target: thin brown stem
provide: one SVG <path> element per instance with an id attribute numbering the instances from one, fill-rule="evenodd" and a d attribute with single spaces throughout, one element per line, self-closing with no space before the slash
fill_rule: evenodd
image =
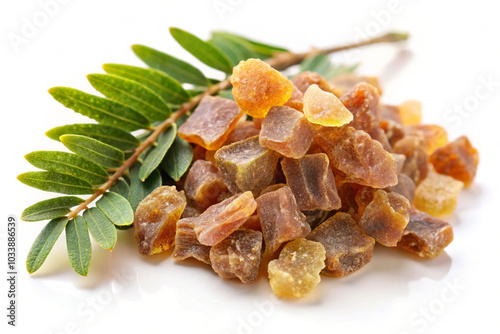
<path id="1" fill-rule="evenodd" d="M 115 171 L 113 175 L 86 200 L 68 214 L 68 219 L 73 219 L 90 204 L 100 196 L 110 189 L 119 178 L 126 173 L 129 168 L 137 161 L 141 153 L 150 146 L 154 144 L 163 131 L 185 114 L 191 110 L 207 95 L 213 95 L 231 86 L 230 77 L 217 84 L 208 87 L 206 91 L 196 96 L 192 97 L 190 101 L 183 104 L 178 111 L 172 114 L 169 118 L 159 125 L 155 127 L 154 131 L 139 146 L 129 158 Z M 278 70 L 282 70 L 294 65 L 298 64 L 311 54 L 327 54 L 378 43 L 391 42 L 395 42 L 407 39 L 408 35 L 404 34 L 390 33 L 382 36 L 364 41 L 343 46 L 319 50 L 315 50 L 305 53 L 293 53 L 289 52 L 277 54 L 265 61 Z"/>

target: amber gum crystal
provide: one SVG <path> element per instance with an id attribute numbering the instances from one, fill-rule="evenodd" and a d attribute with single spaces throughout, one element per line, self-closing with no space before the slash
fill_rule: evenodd
<path id="1" fill-rule="evenodd" d="M 293 79 L 293 84 L 301 93 L 305 94 L 309 87 L 313 85 L 317 85 L 321 90 L 340 96 L 340 92 L 335 88 L 330 85 L 327 80 L 317 73 L 308 71 L 306 71 L 296 75 Z"/>
<path id="2" fill-rule="evenodd" d="M 278 162 L 279 154 L 276 152 L 260 145 L 258 136 L 251 138 L 228 145 L 221 148 L 216 152 L 215 157 L 216 164 L 222 175 L 224 181 L 232 193 L 237 193 L 251 190 L 256 198 L 262 190 L 273 183 Z"/>
<path id="3" fill-rule="evenodd" d="M 183 191 L 177 191 L 175 186 L 163 186 L 156 189 L 143 200 L 137 207 L 134 218 L 134 237 L 138 246 L 138 250 L 140 254 L 150 256 L 168 250 L 174 243 L 176 231 L 176 224 L 182 214 L 186 205 L 186 198 Z"/>
<path id="4" fill-rule="evenodd" d="M 301 211 L 323 210 L 328 211 L 341 208 L 341 201 L 337 192 L 334 176 L 330 167 L 328 156 L 322 152 L 317 154 L 307 155 L 300 159 L 285 158 L 280 162 L 287 181 L 287 185 L 291 188 L 297 202 L 298 206 Z"/>
<path id="5" fill-rule="evenodd" d="M 321 270 L 325 267 L 326 252 L 322 244 L 318 242 L 308 240 L 299 238 L 285 245 L 278 258 L 270 262 L 268 266 L 268 271 L 271 288 L 276 295 L 280 297 L 290 297 L 299 298 L 311 293 L 314 288 L 321 280 L 320 275 Z"/>
<path id="6" fill-rule="evenodd" d="M 363 82 L 371 85 L 376 88 L 379 95 L 382 95 L 382 89 L 377 78 L 368 76 L 360 76 L 355 74 L 349 73 L 351 74 L 345 74 L 337 76 L 329 80 L 330 85 L 337 92 L 339 97 L 349 92 L 356 85 Z"/>
<path id="7" fill-rule="evenodd" d="M 420 124 L 422 117 L 422 106 L 419 101 L 411 100 L 407 100 L 402 103 L 398 106 L 400 112 L 401 120 L 402 125 L 409 125 Z"/>
<path id="8" fill-rule="evenodd" d="M 295 109 L 302 112 L 303 110 L 303 93 L 295 86 L 294 85 L 290 99 L 284 105 Z"/>
<path id="9" fill-rule="evenodd" d="M 196 218 L 196 225 L 194 228 L 198 241 L 203 245 L 212 246 L 220 242 L 244 224 L 247 219 L 256 211 L 257 204 L 251 192 L 246 192 L 237 194 L 217 204 L 213 205 Z"/>
<path id="10" fill-rule="evenodd" d="M 392 192 L 388 193 L 383 190 L 377 190 L 374 195 L 372 200 L 365 209 L 359 221 L 359 227 L 368 235 L 372 237 L 379 243 L 388 247 L 395 247 L 400 239 L 409 220 L 410 202 L 402 195 Z"/>
<path id="11" fill-rule="evenodd" d="M 433 217 L 414 208 L 410 212 L 410 217 L 409 222 L 403 233 L 403 235 L 397 246 L 413 253 L 421 257 L 429 258 L 433 258 L 439 255 L 453 240 L 454 236 L 452 226 L 448 223 L 442 220 Z"/>
<path id="12" fill-rule="evenodd" d="M 421 181 L 425 179 L 429 171 L 428 166 L 428 161 L 427 146 L 425 141 L 422 137 L 413 135 L 407 135 L 397 142 L 396 143 L 393 148 L 393 152 L 399 154 L 403 154 L 406 158 L 403 166 L 402 173 L 407 175 L 418 185 Z"/>
<path id="13" fill-rule="evenodd" d="M 353 273 L 371 261 L 375 243 L 374 239 L 366 235 L 358 226 L 355 220 L 348 213 L 338 212 L 313 230 L 306 239 L 321 243 L 324 247 L 326 251 L 326 265 L 322 272 L 327 275 L 337 277 L 341 277 Z"/>
<path id="14" fill-rule="evenodd" d="M 197 144 L 202 146 L 208 150 L 215 150 L 222 146 L 231 131 L 233 130 L 243 113 L 234 101 L 220 97 L 209 96 L 205 96 L 192 114 L 178 130 L 178 136 L 189 142 Z"/>
<path id="15" fill-rule="evenodd" d="M 196 218 L 183 218 L 178 221 L 176 230 L 174 251 L 172 257 L 176 260 L 184 260 L 191 257 L 210 265 L 210 260 L 209 256 L 211 247 L 209 246 L 203 245 L 197 240 L 196 233 L 193 231 L 196 224 Z"/>
<path id="16" fill-rule="evenodd" d="M 467 137 L 463 136 L 436 150 L 430 157 L 430 161 L 438 173 L 450 176 L 464 183 L 465 187 L 468 187 L 473 181 L 476 174 L 479 161 L 479 155 L 476 149 L 471 144 Z"/>
<path id="17" fill-rule="evenodd" d="M 272 254 L 285 242 L 298 238 L 305 237 L 310 233 L 311 229 L 304 216 L 298 207 L 294 196 L 291 190 L 288 186 L 283 186 L 277 190 L 266 193 L 257 198 L 257 210 L 260 220 L 266 247 L 265 254 Z"/>
<path id="18" fill-rule="evenodd" d="M 324 91 L 317 85 L 313 83 L 307 90 L 304 95 L 303 102 L 303 111 L 306 118 L 311 123 L 323 126 L 327 126 L 336 127 L 341 126 L 350 122 L 354 119 L 351 113 L 334 94 Z"/>
<path id="19" fill-rule="evenodd" d="M 380 125 L 381 120 L 379 104 L 379 95 L 376 88 L 365 82 L 357 84 L 346 94 L 339 99 L 352 114 L 353 118 L 349 125 L 358 130 L 362 130 L 369 134 L 372 139 L 379 141 L 386 150 L 390 151 L 391 148 L 388 140 L 383 130 Z"/>
<path id="20" fill-rule="evenodd" d="M 231 82 L 233 86 L 232 92 L 236 102 L 242 110 L 252 117 L 263 118 L 272 106 L 283 106 L 290 98 L 293 90 L 293 84 L 288 78 L 264 62 L 258 59 L 249 59 L 239 63 L 233 70 L 233 74 L 231 77 Z"/>
<path id="21" fill-rule="evenodd" d="M 305 155 L 309 148 L 313 140 L 314 132 L 313 128 L 304 115 L 304 114 L 292 108 L 285 106 L 279 107 L 272 107 L 264 119 L 261 125 L 261 131 L 259 137 L 259 141 L 261 145 L 277 152 L 284 156 L 298 159 Z"/>
<path id="22" fill-rule="evenodd" d="M 192 165 L 186 177 L 184 185 L 184 190 L 187 198 L 193 200 L 200 209 L 201 211 L 218 202 L 218 198 L 221 193 L 227 190 L 227 188 L 217 167 L 212 162 L 201 160 L 197 160 Z"/>
<path id="23" fill-rule="evenodd" d="M 328 156 L 333 167 L 341 173 L 335 173 L 336 178 L 344 182 L 350 182 L 370 186 L 376 188 L 383 188 L 397 184 L 397 172 L 395 160 L 391 154 L 385 150 L 379 142 L 374 140 L 365 132 L 360 130 L 356 130 L 349 126 L 344 126 L 340 128 L 323 128 L 313 137 L 323 150 Z"/>
<path id="24" fill-rule="evenodd" d="M 213 269 L 220 277 L 228 279 L 237 278 L 244 284 L 252 283 L 257 279 L 261 263 L 262 249 L 262 233 L 258 231 L 243 229 L 238 229 L 229 236 L 219 243 L 211 248 L 210 253 L 210 259 Z"/>
<path id="25" fill-rule="evenodd" d="M 449 176 L 431 172 L 416 188 L 415 193 L 414 204 L 416 208 L 433 216 L 437 217 L 449 215 L 453 213 L 456 207 L 458 194 L 463 187 L 463 183 Z"/>

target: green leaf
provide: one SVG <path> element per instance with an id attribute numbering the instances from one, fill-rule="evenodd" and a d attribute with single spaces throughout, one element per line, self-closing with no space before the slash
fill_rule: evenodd
<path id="1" fill-rule="evenodd" d="M 119 128 L 111 126 L 99 124 L 75 124 L 71 125 L 67 125 L 54 128 L 45 133 L 51 139 L 59 141 L 60 136 L 67 134 L 83 135 L 97 140 L 122 150 L 131 150 L 136 148 L 141 143 L 132 134 Z"/>
<path id="2" fill-rule="evenodd" d="M 173 179 L 177 181 L 182 177 L 189 167 L 191 163 L 193 156 L 193 152 L 191 147 L 189 143 L 181 138 L 180 137 L 176 137 L 172 145 L 161 162 L 161 166 L 166 173 Z"/>
<path id="3" fill-rule="evenodd" d="M 218 92 L 218 95 L 224 98 L 230 99 L 234 101 L 234 97 L 232 93 L 232 90 L 228 89 L 230 90 L 223 90 Z"/>
<path id="4" fill-rule="evenodd" d="M 347 74 L 351 73 L 355 71 L 359 65 L 359 62 L 355 64 L 350 66 L 348 66 L 341 64 L 337 66 L 334 66 L 329 72 L 325 74 L 325 78 L 330 79 L 340 75 Z"/>
<path id="5" fill-rule="evenodd" d="M 211 67 L 222 71 L 226 73 L 232 73 L 232 67 L 231 63 L 225 55 L 216 48 L 210 44 L 187 32 L 178 28 L 170 28 L 170 33 L 179 44 L 185 49 L 202 62 Z"/>
<path id="6" fill-rule="evenodd" d="M 127 199 L 116 193 L 112 192 L 107 192 L 96 202 L 96 206 L 116 225 L 123 226 L 132 224 L 134 219 L 134 212 L 132 209 L 130 204 Z"/>
<path id="7" fill-rule="evenodd" d="M 110 189 L 111 192 L 114 192 L 126 198 L 128 198 L 129 190 L 129 185 L 123 178 L 119 178 Z"/>
<path id="8" fill-rule="evenodd" d="M 157 145 L 149 152 L 144 161 L 140 170 L 139 174 L 139 178 L 143 181 L 159 166 L 165 155 L 172 144 L 176 136 L 177 132 L 177 127 L 174 123 L 158 137 L 157 141 Z"/>
<path id="9" fill-rule="evenodd" d="M 322 54 L 316 54 L 307 57 L 300 65 L 300 72 L 310 71 L 315 72 L 321 75 L 326 79 L 330 79 L 338 75 L 350 73 L 354 71 L 359 64 L 356 64 L 352 66 L 338 65 L 333 64 L 329 59 L 328 55 Z"/>
<path id="10" fill-rule="evenodd" d="M 260 54 L 260 58 L 263 56 L 271 57 L 277 53 L 288 52 L 288 50 L 281 47 L 266 44 L 259 42 L 237 35 L 225 32 L 217 31 L 216 34 L 224 35 L 227 38 L 231 38 L 234 40 L 238 40 L 247 43 L 251 45 L 254 52 Z"/>
<path id="11" fill-rule="evenodd" d="M 136 162 L 130 170 L 130 179 L 131 179 L 129 195 L 128 199 L 134 211 L 135 211 L 140 202 L 154 190 L 162 185 L 162 181 L 160 172 L 156 168 L 143 183 L 139 177 L 139 173 L 142 164 L 140 162 Z"/>
<path id="12" fill-rule="evenodd" d="M 151 122 L 164 120 L 171 115 L 171 109 L 161 97 L 150 89 L 134 81 L 114 75 L 106 74 L 90 74 L 87 77 L 92 86 L 98 91 L 109 98 L 122 103 L 138 111 L 148 118 Z"/>
<path id="13" fill-rule="evenodd" d="M 99 245 L 105 249 L 112 250 L 116 244 L 117 238 L 117 234 L 116 229 L 112 222 L 98 209 L 98 208 L 94 207 L 87 210 L 83 213 L 83 218 L 87 225 L 89 231 L 93 238 Z"/>
<path id="14" fill-rule="evenodd" d="M 57 101 L 79 113 L 95 120 L 102 124 L 118 127 L 128 131 L 132 131 L 140 129 L 147 129 L 151 125 L 148 119 L 136 110 L 114 101 L 93 95 L 85 93 L 76 89 L 64 87 L 54 87 L 48 91 Z"/>
<path id="15" fill-rule="evenodd" d="M 93 194 L 94 190 L 91 184 L 81 179 L 68 175 L 55 172 L 47 172 L 30 172 L 24 173 L 18 176 L 19 181 L 29 186 L 45 191 L 72 195 L 87 194 Z"/>
<path id="16" fill-rule="evenodd" d="M 76 218 L 69 221 L 66 227 L 66 241 L 68 254 L 71 265 L 77 273 L 83 276 L 87 276 L 90 265 L 90 263 L 92 252 L 92 247 L 87 226 L 85 221 L 81 216 L 77 216 Z"/>
<path id="17" fill-rule="evenodd" d="M 36 167 L 45 170 L 71 175 L 84 180 L 88 182 L 92 185 L 99 185 L 105 183 L 108 179 L 108 174 L 102 167 L 88 160 L 77 155 L 65 152 L 53 151 L 36 151 L 25 155 L 26 160 Z"/>
<path id="18" fill-rule="evenodd" d="M 212 33 L 212 39 L 208 42 L 223 52 L 231 61 L 232 66 L 238 65 L 240 61 L 249 59 L 250 58 L 258 58 L 258 54 L 252 50 L 252 45 L 244 40 L 240 40 L 229 37 L 224 34 L 220 33 Z"/>
<path id="19" fill-rule="evenodd" d="M 124 153 L 116 148 L 89 137 L 78 135 L 64 135 L 60 137 L 61 142 L 71 151 L 102 166 L 109 168 L 116 168 L 121 166 L 124 160 Z"/>
<path id="20" fill-rule="evenodd" d="M 129 79 L 139 83 L 150 89 L 163 98 L 164 101 L 174 104 L 181 104 L 190 100 L 188 95 L 180 83 L 176 80 L 162 72 L 154 69 L 147 69 L 128 65 L 110 64 L 104 64 L 103 68 L 105 72 Z"/>
<path id="21" fill-rule="evenodd" d="M 28 254 L 27 259 L 27 269 L 30 274 L 33 273 L 39 269 L 52 249 L 55 243 L 64 229 L 68 221 L 69 220 L 65 217 L 51 220 L 42 230 L 32 245 Z"/>
<path id="22" fill-rule="evenodd" d="M 144 63 L 153 68 L 164 72 L 172 77 L 182 83 L 190 83 L 195 85 L 204 86 L 208 86 L 208 81 L 207 79 L 200 70 L 190 64 L 164 53 L 142 45 L 133 45 L 132 48 L 134 52 Z"/>
<path id="23" fill-rule="evenodd" d="M 60 197 L 54 198 L 42 201 L 30 206 L 24 210 L 21 216 L 22 220 L 31 222 L 52 219 L 62 217 L 69 213 L 71 208 L 80 204 L 85 201 L 82 199 L 77 197 L 71 196 L 64 196 Z"/>

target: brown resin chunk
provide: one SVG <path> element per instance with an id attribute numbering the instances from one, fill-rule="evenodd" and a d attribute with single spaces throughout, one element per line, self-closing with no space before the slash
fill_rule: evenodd
<path id="1" fill-rule="evenodd" d="M 463 183 L 449 176 L 431 172 L 417 187 L 415 193 L 414 204 L 416 208 L 433 216 L 437 217 L 452 214 L 454 211 L 456 206 L 458 194 L 463 187 Z"/>
<path id="2" fill-rule="evenodd" d="M 403 169 L 405 161 L 406 161 L 406 156 L 402 154 L 392 153 L 391 153 L 396 163 L 398 173 L 401 173 Z"/>
<path id="3" fill-rule="evenodd" d="M 308 211 L 320 209 L 327 211 L 341 208 L 341 202 L 337 192 L 334 176 L 329 165 L 328 156 L 323 153 L 307 155 L 300 159 L 284 158 L 281 162 L 282 168 L 287 180 L 287 184 L 291 189 L 297 202 L 298 206 L 301 211 L 308 210 Z"/>
<path id="4" fill-rule="evenodd" d="M 223 192 L 227 190 L 227 188 L 217 167 L 212 162 L 201 160 L 197 160 L 192 165 L 187 175 L 184 186 L 186 197 L 194 201 L 202 211 L 214 204 L 217 203 L 218 196 Z"/>
<path id="5" fill-rule="evenodd" d="M 336 77 L 328 81 L 333 88 L 341 94 L 336 96 L 341 96 L 347 93 L 352 90 L 354 86 L 360 83 L 367 83 L 373 86 L 377 89 L 378 94 L 381 95 L 382 93 L 382 89 L 377 78 L 376 77 L 360 76 L 353 74 L 343 74 Z"/>
<path id="6" fill-rule="evenodd" d="M 393 148 L 395 144 L 405 136 L 405 132 L 404 127 L 400 124 L 390 120 L 382 120 L 380 123 L 380 127 L 384 132 L 391 148 Z"/>
<path id="7" fill-rule="evenodd" d="M 447 144 L 448 142 L 448 138 L 446 130 L 440 126 L 436 125 L 426 125 L 418 124 L 414 125 L 406 126 L 404 132 L 405 130 L 406 135 L 412 136 L 419 136 L 423 138 L 425 142 L 427 151 L 425 152 L 429 155 L 433 153 L 437 149 Z"/>
<path id="8" fill-rule="evenodd" d="M 258 136 L 251 138 L 228 145 L 221 148 L 215 153 L 215 158 L 218 169 L 220 170 L 224 181 L 232 193 L 251 191 L 256 198 L 261 192 L 265 188 L 273 183 L 274 178 L 278 162 L 279 154 L 276 152 L 260 145 Z"/>
<path id="9" fill-rule="evenodd" d="M 209 150 L 215 150 L 222 146 L 229 134 L 234 128 L 239 119 L 244 114 L 234 101 L 220 97 L 205 96 L 193 113 L 182 126 L 178 129 L 178 136 L 189 142 L 198 144 Z"/>
<path id="10" fill-rule="evenodd" d="M 213 269 L 220 277 L 228 279 L 237 278 L 241 280 L 245 284 L 254 282 L 257 278 L 261 262 L 262 248 L 262 233 L 258 231 L 240 229 L 235 231 L 225 239 L 210 249 L 210 259 Z"/>
<path id="11" fill-rule="evenodd" d="M 321 270 L 325 267 L 326 252 L 322 244 L 317 242 L 299 238 L 287 244 L 280 253 L 279 258 L 270 262 L 268 266 L 268 271 L 271 288 L 276 295 L 282 297 L 293 297 L 298 298 L 310 293 L 321 280 L 320 275 Z"/>
<path id="12" fill-rule="evenodd" d="M 311 211 L 302 211 L 306 218 L 307 223 L 311 226 L 311 230 L 315 228 L 325 221 L 331 214 L 331 212 L 330 211 L 318 210 L 315 210 Z"/>
<path id="13" fill-rule="evenodd" d="M 277 183 L 272 185 L 271 185 L 267 187 L 262 191 L 260 195 L 266 194 L 267 193 L 272 192 L 281 188 L 287 185 L 283 183 Z"/>
<path id="14" fill-rule="evenodd" d="M 383 104 L 379 104 L 381 120 L 387 121 L 391 121 L 396 123 L 401 124 L 401 118 L 399 110 L 400 109 L 396 106 L 387 105 Z"/>
<path id="15" fill-rule="evenodd" d="M 446 222 L 431 216 L 415 209 L 410 210 L 410 217 L 409 222 L 403 233 L 403 235 L 397 246 L 401 248 L 416 254 L 421 257 L 432 258 L 440 254 L 453 240 L 453 230 L 450 224 Z"/>
<path id="16" fill-rule="evenodd" d="M 334 94 L 324 91 L 314 84 L 308 88 L 304 95 L 304 104 L 303 111 L 305 116 L 309 122 L 323 126 L 334 127 L 341 126 L 350 122 L 353 120 L 353 116 L 350 112 Z"/>
<path id="17" fill-rule="evenodd" d="M 379 142 L 372 140 L 368 134 L 363 131 L 354 129 L 348 126 L 338 128 L 322 128 L 314 138 L 328 156 L 333 167 L 340 172 L 334 175 L 344 182 L 350 182 L 370 186 L 376 188 L 383 188 L 397 184 L 397 173 L 395 160 L 391 154 L 385 150 Z"/>
<path id="18" fill-rule="evenodd" d="M 233 88 L 232 92 L 236 102 L 242 110 L 252 117 L 263 118 L 271 107 L 284 105 L 291 97 L 293 86 L 292 82 L 285 76 L 266 63 L 258 59 L 249 59 L 238 64 L 233 70 L 231 81 Z"/>
<path id="19" fill-rule="evenodd" d="M 313 140 L 314 130 L 302 113 L 292 108 L 285 106 L 279 107 L 272 107 L 262 122 L 259 140 L 260 144 L 285 156 L 295 158 L 300 158 L 306 154 Z"/>
<path id="20" fill-rule="evenodd" d="M 311 230 L 309 225 L 306 220 L 305 216 L 301 213 L 298 207 L 294 196 L 291 190 L 287 185 L 277 190 L 262 195 L 256 199 L 258 205 L 257 209 L 261 224 L 266 247 L 266 254 L 273 254 L 284 242 L 307 236 Z"/>
<path id="21" fill-rule="evenodd" d="M 479 160 L 479 156 L 477 150 L 472 146 L 467 137 L 463 136 L 441 148 L 436 150 L 430 157 L 430 161 L 438 173 L 450 176 L 464 183 L 466 187 L 470 185 L 475 177 Z"/>
<path id="22" fill-rule="evenodd" d="M 362 186 L 352 183 L 342 183 L 338 188 L 338 193 L 341 200 L 342 206 L 339 211 L 348 213 L 354 217 L 357 221 L 359 219 L 353 216 L 358 213 L 358 205 L 355 199 L 357 193 Z"/>
<path id="23" fill-rule="evenodd" d="M 257 215 L 259 214 L 255 214 L 251 216 L 250 216 L 242 226 L 243 229 L 247 229 L 252 230 L 259 231 L 263 230 L 261 228 L 260 217 Z"/>
<path id="24" fill-rule="evenodd" d="M 237 125 L 235 129 L 230 133 L 224 145 L 228 145 L 233 143 L 247 139 L 254 136 L 259 135 L 260 131 L 255 125 L 253 121 L 246 121 L 242 123 Z"/>
<path id="25" fill-rule="evenodd" d="M 293 90 L 290 99 L 284 105 L 295 109 L 302 112 L 303 110 L 303 93 L 295 86 L 294 85 Z"/>
<path id="26" fill-rule="evenodd" d="M 177 223 L 177 228 L 175 238 L 175 247 L 172 256 L 175 260 L 184 260 L 191 257 L 210 265 L 210 259 L 209 257 L 211 246 L 202 245 L 197 239 L 194 229 L 196 222 L 196 218 L 182 218 Z"/>
<path id="27" fill-rule="evenodd" d="M 379 99 L 379 95 L 376 88 L 364 82 L 362 82 L 353 87 L 353 89 L 346 94 L 342 96 L 340 100 L 353 115 L 353 120 L 348 124 L 358 130 L 362 130 L 369 134 L 372 139 L 379 141 L 386 150 L 390 150 L 390 146 L 387 138 L 384 132 L 380 126 L 381 116 L 380 118 Z"/>
<path id="28" fill-rule="evenodd" d="M 390 247 L 394 247 L 400 239 L 405 228 L 408 223 L 409 219 L 410 202 L 403 196 L 394 192 L 387 193 L 385 190 L 377 190 L 374 195 L 373 200 L 366 208 L 359 222 L 359 227 L 368 235 L 372 237 L 381 244 Z"/>
<path id="29" fill-rule="evenodd" d="M 183 191 L 180 192 L 176 190 L 175 186 L 163 186 L 157 188 L 144 199 L 137 207 L 134 218 L 134 226 L 135 228 L 134 237 L 138 246 L 139 253 L 143 255 L 153 255 L 167 250 L 173 245 L 176 232 L 176 224 L 185 208 L 186 204 L 186 198 Z"/>
<path id="30" fill-rule="evenodd" d="M 422 137 L 413 135 L 411 136 L 406 136 L 397 142 L 393 148 L 393 153 L 402 154 L 406 156 L 406 159 L 401 173 L 408 175 L 417 185 L 424 179 L 425 179 L 428 173 L 428 159 L 426 143 Z"/>
<path id="31" fill-rule="evenodd" d="M 196 225 L 194 229 L 198 240 L 202 245 L 212 246 L 219 243 L 244 224 L 248 217 L 252 215 L 257 208 L 257 204 L 251 192 L 248 191 L 244 193 L 237 194 L 217 204 L 213 205 L 196 218 Z"/>
<path id="32" fill-rule="evenodd" d="M 293 84 L 301 93 L 305 94 L 309 87 L 313 85 L 317 85 L 321 90 L 340 96 L 340 92 L 329 84 L 320 74 L 313 72 L 308 71 L 297 74 L 293 79 Z"/>
<path id="33" fill-rule="evenodd" d="M 398 174 L 398 184 L 394 186 L 391 186 L 384 189 L 388 192 L 395 192 L 404 196 L 405 197 L 412 203 L 414 199 L 416 186 L 413 180 L 408 176 L 404 174 Z"/>
<path id="34" fill-rule="evenodd" d="M 200 209 L 193 200 L 189 199 L 187 199 L 187 200 L 186 206 L 181 216 L 181 218 L 187 218 L 196 217 L 200 215 L 201 214 L 201 210 Z"/>
<path id="35" fill-rule="evenodd" d="M 327 275 L 337 277 L 341 277 L 349 274 L 359 269 L 371 261 L 375 243 L 374 239 L 366 235 L 358 226 L 354 219 L 348 213 L 339 212 L 320 225 L 310 233 L 307 239 L 321 243 L 324 247 L 326 251 L 326 266 L 322 272 Z"/>

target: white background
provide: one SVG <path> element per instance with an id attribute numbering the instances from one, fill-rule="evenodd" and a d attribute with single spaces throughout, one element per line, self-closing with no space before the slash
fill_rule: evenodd
<path id="1" fill-rule="evenodd" d="M 425 122 L 440 124 L 448 130 L 451 139 L 465 133 L 479 150 L 481 161 L 476 182 L 459 196 L 458 210 L 449 219 L 455 230 L 455 241 L 436 259 L 422 260 L 397 250 L 377 246 L 372 262 L 356 274 L 339 279 L 324 277 L 312 295 L 299 301 L 275 300 L 265 277 L 249 286 L 221 279 L 207 267 L 190 262 L 177 264 L 166 254 L 143 259 L 136 251 L 131 231 L 119 233 L 119 243 L 112 253 L 95 247 L 89 276 L 84 278 L 73 273 L 66 255 L 64 236 L 59 240 L 43 267 L 31 277 L 26 273 L 23 263 L 32 242 L 45 223 L 19 223 L 18 328 L 8 328 L 8 333 L 164 333 L 291 333 L 325 331 L 336 333 L 493 333 L 498 332 L 499 293 L 498 246 L 500 227 L 498 215 L 500 67 L 500 30 L 499 9 L 495 1 L 401 1 L 389 15 L 379 15 L 393 8 L 388 1 L 272 1 L 268 0 L 126 1 L 66 0 L 42 27 L 17 48 L 9 42 L 8 33 L 22 35 L 22 27 L 42 10 L 40 3 L 32 0 L 2 0 L 0 7 L 0 87 L 2 152 L 1 221 L 5 222 L 9 213 L 19 216 L 25 207 L 53 195 L 29 188 L 16 181 L 16 174 L 34 169 L 22 157 L 33 150 L 61 149 L 62 145 L 45 137 L 43 132 L 55 126 L 86 121 L 83 117 L 55 102 L 46 90 L 53 86 L 69 86 L 92 92 L 85 74 L 102 71 L 99 65 L 108 62 L 142 65 L 130 50 L 130 44 L 144 44 L 200 64 L 178 46 L 168 34 L 168 26 L 178 26 L 205 39 L 213 29 L 228 30 L 299 51 L 352 42 L 361 31 L 369 35 L 392 29 L 410 31 L 412 40 L 400 46 L 384 45 L 366 48 L 354 53 L 335 55 L 337 62 L 362 62 L 359 73 L 379 76 L 384 88 L 383 102 L 396 104 L 410 98 L 423 101 Z M 5 329 L 6 284 L 3 273 L 0 277 L 0 319 Z M 5 230 L 2 226 L 2 247 L 0 253 L 0 267 L 5 274 Z M 218 3 L 228 4 L 229 10 L 221 14 L 213 6 Z M 489 78 L 497 82 L 496 86 L 486 87 L 483 82 Z"/>

